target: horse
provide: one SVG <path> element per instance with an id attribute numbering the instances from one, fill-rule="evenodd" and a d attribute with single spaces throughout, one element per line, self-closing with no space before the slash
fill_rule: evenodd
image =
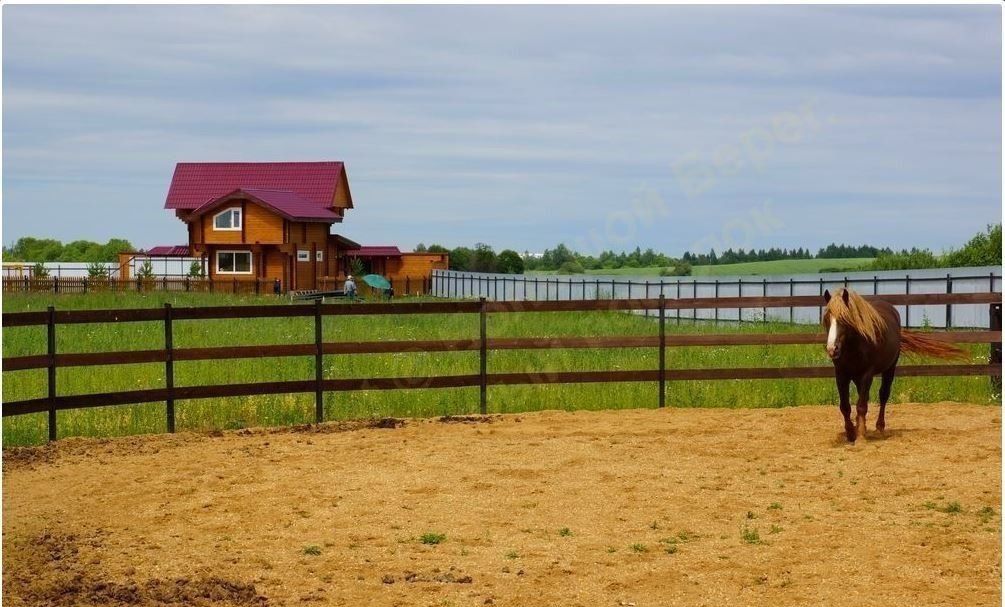
<path id="1" fill-rule="evenodd" d="M 906 353 L 932 356 L 946 359 L 967 357 L 965 351 L 935 337 L 902 329 L 900 315 L 894 306 L 883 300 L 868 301 L 851 289 L 841 288 L 832 296 L 828 289 L 823 296 L 825 304 L 820 322 L 827 331 L 826 351 L 833 364 L 847 440 L 852 443 L 865 436 L 869 394 L 874 376 L 881 375 L 879 394 L 880 408 L 875 430 L 881 433 L 885 431 L 885 412 L 900 355 Z M 856 424 L 851 424 L 850 382 L 855 382 L 858 395 Z"/>

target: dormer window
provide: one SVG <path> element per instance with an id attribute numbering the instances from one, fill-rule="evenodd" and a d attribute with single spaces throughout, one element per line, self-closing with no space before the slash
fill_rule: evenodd
<path id="1" fill-rule="evenodd" d="M 241 210 L 236 208 L 232 208 L 219 213 L 214 216 L 214 229 L 224 231 L 238 231 L 242 229 L 242 223 Z"/>

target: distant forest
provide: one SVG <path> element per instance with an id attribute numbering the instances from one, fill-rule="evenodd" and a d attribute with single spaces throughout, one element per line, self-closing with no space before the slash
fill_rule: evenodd
<path id="1" fill-rule="evenodd" d="M 679 257 L 672 257 L 650 248 L 628 252 L 604 251 L 596 256 L 579 253 L 562 244 L 546 250 L 539 256 L 531 256 L 526 250 L 522 255 L 509 248 L 497 253 L 488 245 L 479 242 L 472 248 L 462 246 L 451 249 L 435 244 L 427 246 L 421 243 L 414 249 L 418 252 L 446 252 L 450 254 L 450 268 L 454 270 L 521 274 L 526 271 L 557 271 L 561 273 L 581 273 L 587 270 L 654 267 L 664 268 L 663 275 L 690 275 L 692 266 L 713 265 L 792 259 L 829 259 L 874 258 L 872 262 L 862 266 L 862 270 L 882 270 L 997 265 L 1002 264 L 1002 225 L 996 224 L 977 234 L 960 248 L 938 255 L 927 249 L 894 250 L 890 248 L 867 245 L 854 246 L 832 243 L 814 253 L 804 248 L 789 249 L 781 248 L 738 250 L 728 249 L 718 254 L 714 249 L 706 253 L 685 252 Z"/>
<path id="2" fill-rule="evenodd" d="M 104 244 L 85 240 L 74 241 L 64 244 L 60 240 L 29 237 L 21 237 L 10 247 L 3 247 L 2 252 L 3 261 L 50 262 L 113 262 L 117 260 L 117 254 L 122 251 L 130 251 L 134 250 L 129 240 L 113 238 Z"/>

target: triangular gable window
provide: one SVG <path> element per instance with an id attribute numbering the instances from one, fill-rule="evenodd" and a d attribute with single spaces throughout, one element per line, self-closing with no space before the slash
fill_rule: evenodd
<path id="1" fill-rule="evenodd" d="M 235 209 L 228 209 L 214 216 L 214 229 L 223 231 L 230 230 L 242 230 L 242 224 L 241 209 L 233 208 Z"/>

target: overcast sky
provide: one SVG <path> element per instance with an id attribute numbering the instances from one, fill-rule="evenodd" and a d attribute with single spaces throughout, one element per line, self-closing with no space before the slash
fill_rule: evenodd
<path id="1" fill-rule="evenodd" d="M 671 254 L 710 247 L 822 246 L 832 241 L 940 249 L 958 244 L 1001 217 L 1001 9 L 997 6 L 858 7 L 796 6 L 744 7 L 441 7 L 389 6 L 233 7 L 7 6 L 3 10 L 3 243 L 26 235 L 97 240 L 123 236 L 139 247 L 186 242 L 185 226 L 162 206 L 176 161 L 345 160 L 356 207 L 335 231 L 365 244 L 476 243 L 536 252 L 562 241 L 583 251 L 653 247 Z"/>

